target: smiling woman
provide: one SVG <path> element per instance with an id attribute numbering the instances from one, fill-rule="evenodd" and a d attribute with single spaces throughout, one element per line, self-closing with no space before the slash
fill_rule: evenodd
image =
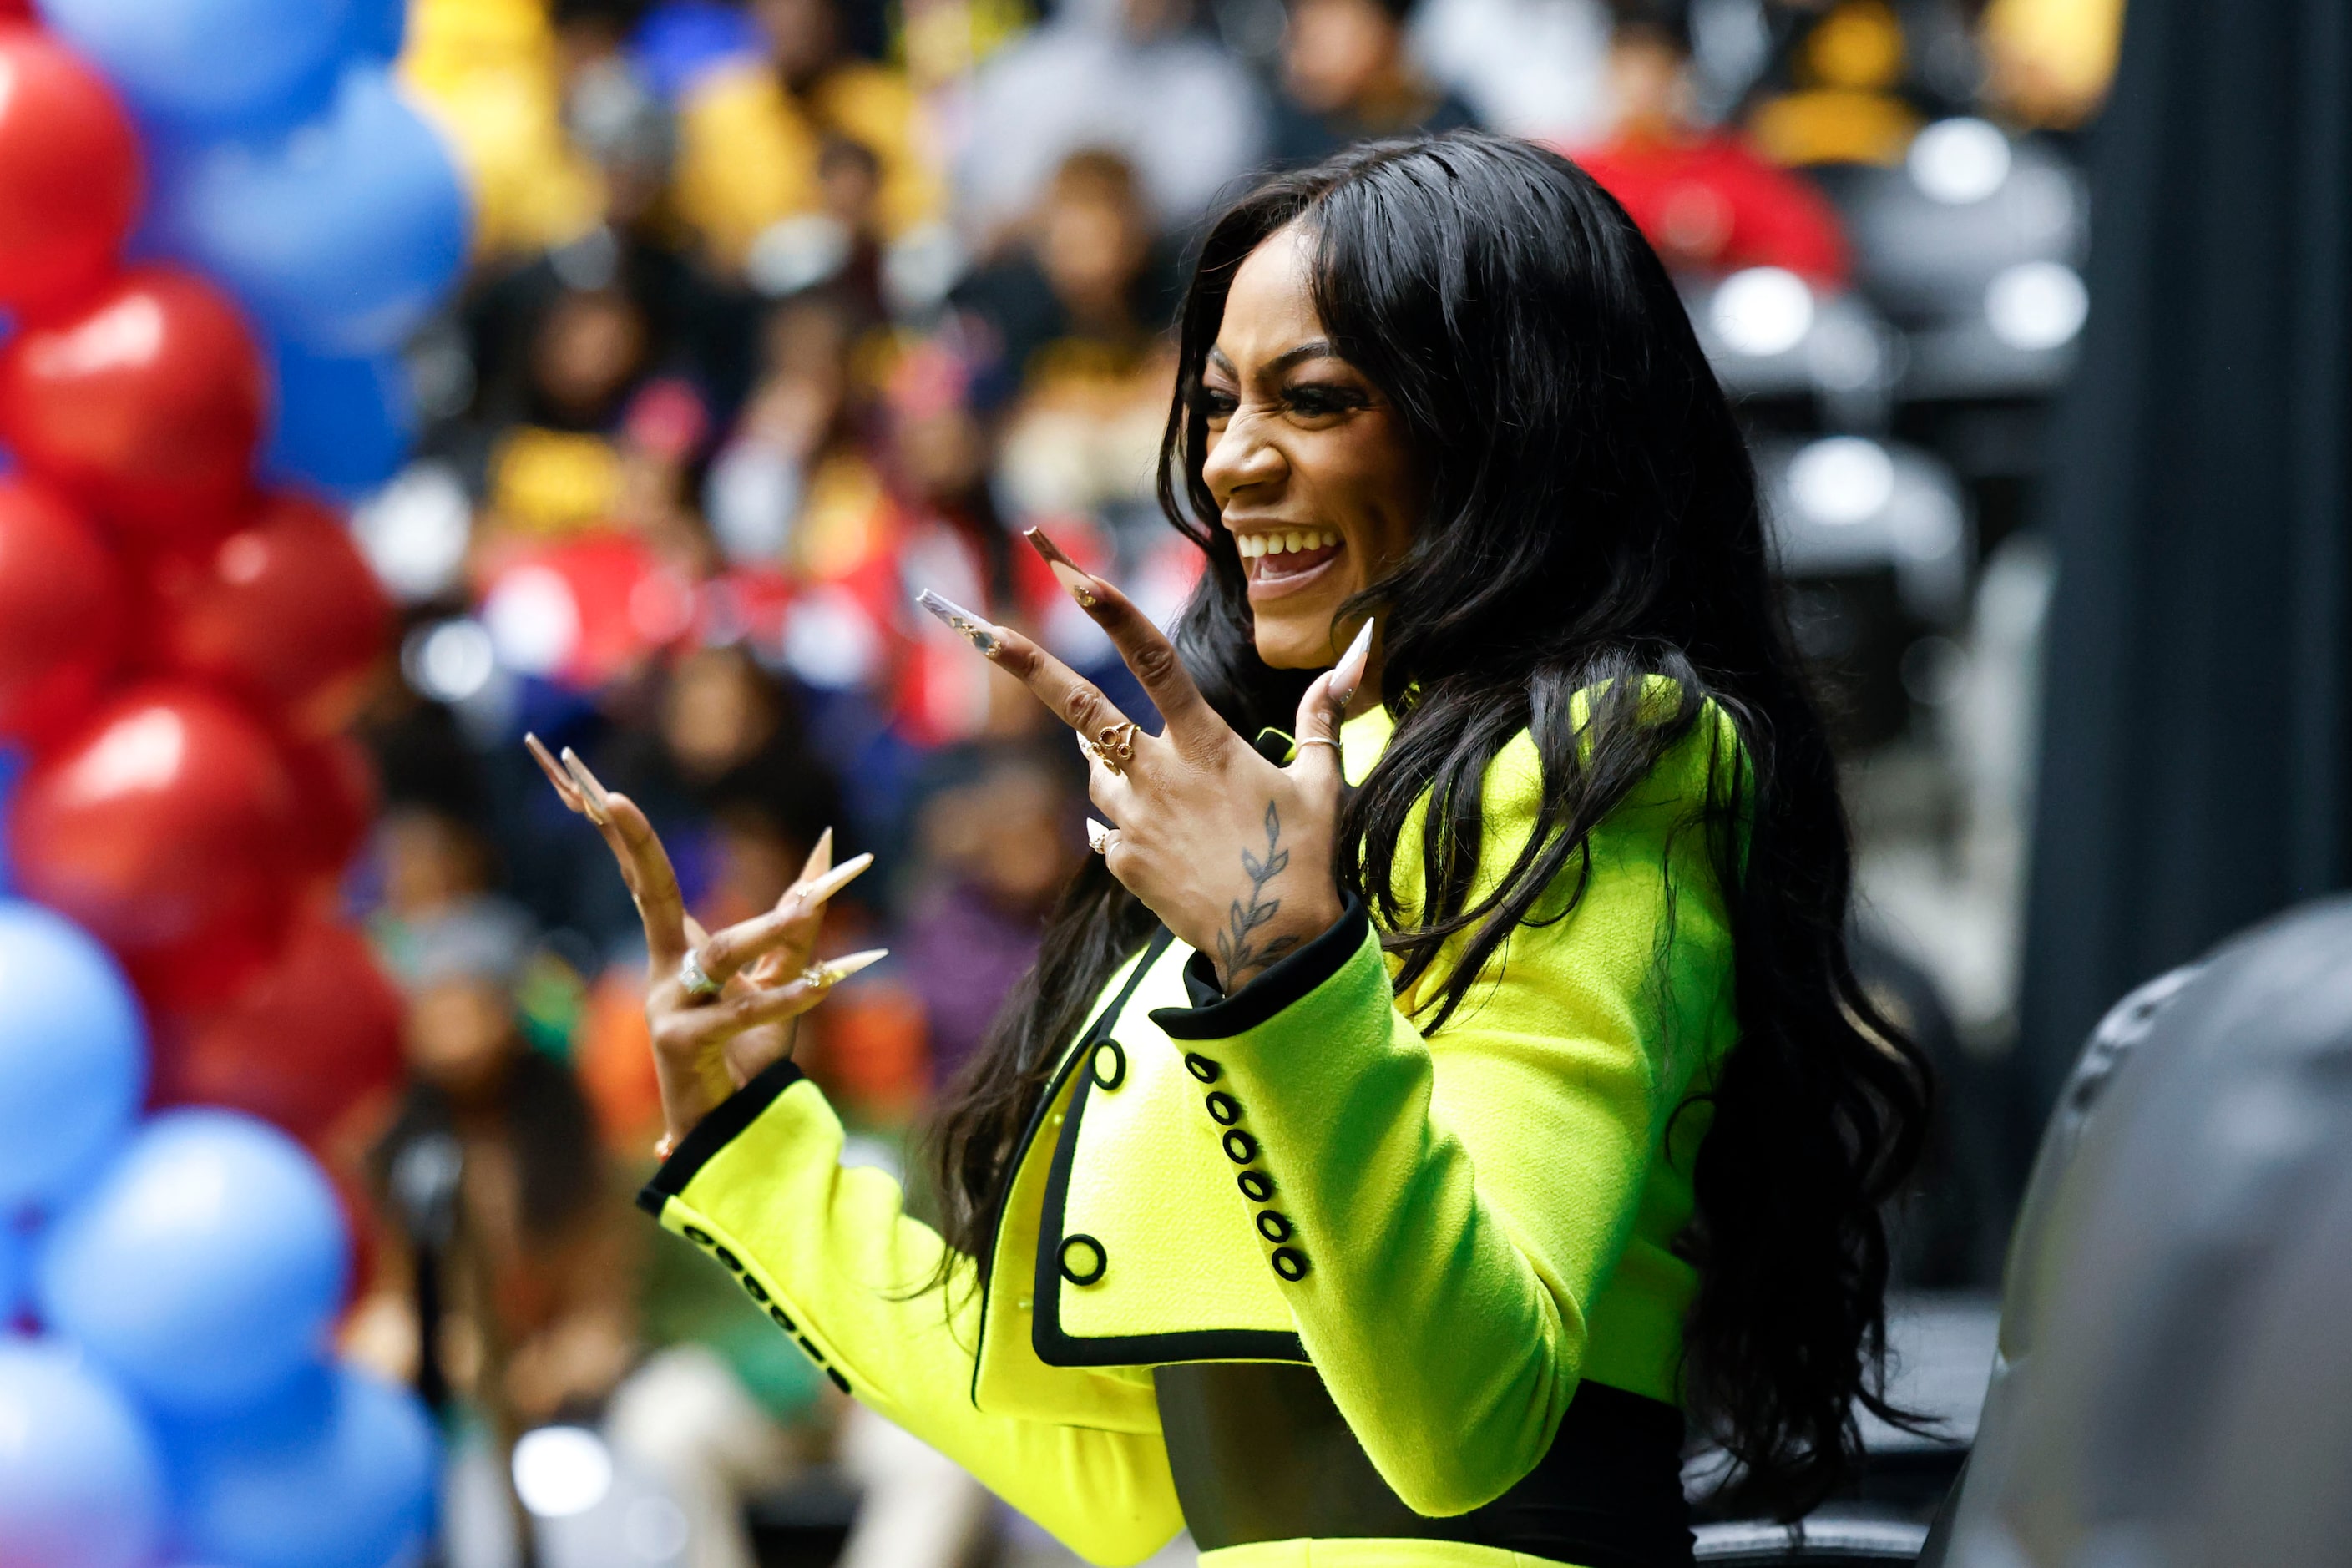
<path id="1" fill-rule="evenodd" d="M 908 1218 L 894 1182 L 838 1165 L 842 1125 L 791 1062 L 775 1023 L 819 1000 L 822 976 L 773 984 L 812 940 L 821 866 L 775 916 L 708 938 L 680 928 L 674 879 L 636 808 L 551 771 L 620 853 L 658 959 L 648 1003 L 677 1147 L 642 1201 L 714 1258 L 841 1386 L 944 1451 L 1095 1562 L 1136 1561 L 1189 1527 L 1209 1568 L 1651 1568 L 1692 1561 L 1678 1464 L 1688 1415 L 1729 1447 L 1745 1497 L 1792 1516 L 1827 1491 L 1853 1455 L 1855 1403 L 1883 1415 L 1884 1202 L 1917 1152 L 1927 1089 L 1917 1055 L 1856 984 L 1843 944 L 1850 868 L 1832 765 L 1774 611 L 1755 486 L 1736 426 L 1664 271 L 1622 211 L 1572 164 L 1520 142 L 1461 134 L 1370 146 L 1259 187 L 1211 227 L 1183 310 L 1161 499 L 1208 565 L 1171 640 L 1118 590 L 1032 534 L 1065 589 L 1112 639 L 1166 722 L 1152 735 L 1026 637 L 927 594 L 923 602 L 1071 726 L 1088 759 L 1097 854 L 1062 899 L 1041 955 L 951 1099 L 938 1141 L 940 1229 Z"/>

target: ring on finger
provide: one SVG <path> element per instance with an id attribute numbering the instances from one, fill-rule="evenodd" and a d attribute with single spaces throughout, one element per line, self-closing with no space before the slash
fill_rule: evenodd
<path id="1" fill-rule="evenodd" d="M 1123 721 L 1105 726 L 1100 731 L 1096 743 L 1101 755 L 1123 764 L 1132 760 L 1134 753 L 1134 742 L 1139 728 L 1133 721 Z"/>
<path id="2" fill-rule="evenodd" d="M 720 984 L 711 978 L 704 968 L 699 950 L 689 950 L 681 961 L 678 971 L 678 980 L 687 995 L 697 1002 L 707 1001 L 718 995 L 722 988 Z"/>
<path id="3" fill-rule="evenodd" d="M 1078 742 L 1082 752 L 1091 761 L 1102 766 L 1107 772 L 1115 776 L 1122 775 L 1124 771 L 1121 759 L 1094 741 L 1080 735 Z"/>

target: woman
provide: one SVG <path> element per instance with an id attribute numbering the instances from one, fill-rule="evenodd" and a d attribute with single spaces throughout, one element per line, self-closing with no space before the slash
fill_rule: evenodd
<path id="1" fill-rule="evenodd" d="M 1062 582 L 1115 640 L 1166 721 L 1150 735 L 1021 635 L 935 605 L 1080 734 L 1108 829 L 943 1126 L 944 1235 L 908 1220 L 888 1181 L 834 1165 L 839 1126 L 790 1063 L 773 1023 L 814 1005 L 826 976 L 758 984 L 802 961 L 819 884 L 760 922 L 688 948 L 657 846 L 625 801 L 598 806 L 647 908 L 655 1022 L 677 1149 L 643 1201 L 715 1257 L 853 1393 L 927 1438 L 1092 1560 L 1131 1562 L 1188 1525 L 1211 1565 L 1558 1563 L 1629 1568 L 1690 1560 L 1677 1469 L 1686 1409 L 1738 1457 L 1748 1497 L 1791 1512 L 1818 1499 L 1852 1457 L 1853 1401 L 1879 1409 L 1885 1199 L 1915 1152 L 1926 1105 L 1923 1069 L 1855 987 L 1841 941 L 1850 868 L 1831 759 L 1775 619 L 1753 481 L 1738 432 L 1664 273 L 1622 211 L 1569 163 L 1522 143 L 1461 134 L 1369 147 L 1259 187 L 1211 229 L 1183 310 L 1163 500 L 1208 562 L 1172 647 L 1115 587 L 1056 561 Z"/>

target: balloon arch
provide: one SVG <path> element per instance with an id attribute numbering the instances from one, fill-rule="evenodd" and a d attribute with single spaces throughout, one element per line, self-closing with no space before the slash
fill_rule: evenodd
<path id="1" fill-rule="evenodd" d="M 467 252 L 468 203 L 448 153 L 387 72 L 402 35 L 401 0 L 45 0 L 0 7 L 0 738 L 26 760 L 5 814 L 9 896 L 0 897 L 0 1562 L 11 1568 L 384 1568 L 415 1553 L 432 1525 L 436 1438 L 415 1397 L 332 1360 L 331 1335 L 350 1285 L 352 1234 L 334 1184 L 310 1150 L 398 1072 L 399 1001 L 336 912 L 335 888 L 373 810 L 368 764 L 341 731 L 387 652 L 392 611 L 347 532 L 340 503 L 392 478 L 410 438 L 399 350 L 454 285 Z"/>

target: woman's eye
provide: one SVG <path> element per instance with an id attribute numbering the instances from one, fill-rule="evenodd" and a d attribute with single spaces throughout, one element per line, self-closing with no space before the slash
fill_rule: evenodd
<path id="1" fill-rule="evenodd" d="M 1364 400 L 1353 389 L 1322 384 L 1307 384 L 1290 388 L 1286 398 L 1294 412 L 1307 417 L 1326 416 L 1346 412 L 1360 405 Z"/>
<path id="2" fill-rule="evenodd" d="M 1234 394 L 1207 387 L 1201 393 L 1199 402 L 1203 416 L 1210 421 L 1221 421 L 1230 418 L 1238 406 L 1238 400 Z"/>

